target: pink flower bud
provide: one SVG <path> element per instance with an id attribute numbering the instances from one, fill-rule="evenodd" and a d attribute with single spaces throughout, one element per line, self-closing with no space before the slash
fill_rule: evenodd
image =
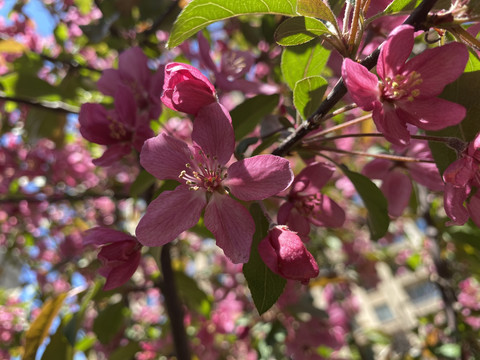
<path id="1" fill-rule="evenodd" d="M 88 230 L 84 234 L 84 245 L 92 245 L 102 246 L 98 254 L 98 258 L 103 265 L 99 270 L 99 274 L 107 279 L 103 290 L 109 290 L 120 286 L 129 280 L 136 270 L 141 260 L 141 250 L 142 246 L 135 237 L 122 232 L 107 228 L 98 227 Z"/>
<path id="2" fill-rule="evenodd" d="M 214 87 L 204 75 L 197 69 L 190 65 L 179 63 L 168 63 L 165 68 L 165 78 L 163 92 L 161 99 L 164 104 L 171 109 L 184 112 L 189 114 L 196 115 L 201 108 L 212 103 L 217 101 L 216 92 Z"/>
<path id="3" fill-rule="evenodd" d="M 291 231 L 287 226 L 279 225 L 269 231 L 268 236 L 261 241 L 258 247 L 259 253 L 262 259 L 269 268 L 275 273 L 287 279 L 296 280 L 300 281 L 304 284 L 308 283 L 310 279 L 318 276 L 319 270 L 318 266 L 314 258 L 304 245 L 301 239 L 296 233 Z"/>

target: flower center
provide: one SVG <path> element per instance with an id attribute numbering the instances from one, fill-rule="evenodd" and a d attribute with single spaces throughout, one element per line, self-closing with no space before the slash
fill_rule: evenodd
<path id="1" fill-rule="evenodd" d="M 222 188 L 221 184 L 223 179 L 225 179 L 226 175 L 225 169 L 222 165 L 218 163 L 218 159 L 207 154 L 205 154 L 200 150 L 197 157 L 191 156 L 192 162 L 185 164 L 186 169 L 181 171 L 179 178 L 183 179 L 190 189 L 195 191 L 201 189 L 211 193 L 216 190 L 221 190 Z"/>
<path id="2" fill-rule="evenodd" d="M 295 206 L 297 210 L 302 216 L 307 217 L 314 217 L 321 208 L 322 199 L 321 198 L 321 194 L 317 193 L 317 194 L 299 197 L 295 202 Z"/>
<path id="3" fill-rule="evenodd" d="M 110 136 L 114 139 L 119 140 L 123 138 L 127 135 L 127 131 L 125 128 L 124 124 L 120 122 L 113 117 L 109 116 L 108 118 L 110 122 L 108 126 L 110 131 Z"/>
<path id="4" fill-rule="evenodd" d="M 418 87 L 423 81 L 421 77 L 421 74 L 413 70 L 410 74 L 404 75 L 397 74 L 393 79 L 389 77 L 385 78 L 384 81 L 379 83 L 380 90 L 382 93 L 382 98 L 386 101 L 397 101 L 401 99 L 405 99 L 409 101 L 413 101 L 416 96 L 417 98 L 420 94 Z"/>

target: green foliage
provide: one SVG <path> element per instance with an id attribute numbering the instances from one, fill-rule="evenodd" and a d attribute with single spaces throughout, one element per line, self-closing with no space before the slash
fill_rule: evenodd
<path id="1" fill-rule="evenodd" d="M 256 230 L 253 240 L 249 262 L 243 266 L 243 272 L 247 281 L 256 308 L 260 315 L 265 312 L 273 306 L 283 291 L 286 283 L 285 279 L 274 273 L 268 268 L 262 260 L 258 251 L 258 245 L 262 239 L 266 237 L 268 233 L 269 224 L 258 204 L 252 204 L 250 208 L 250 212 L 255 222 Z"/>
<path id="2" fill-rule="evenodd" d="M 344 164 L 340 168 L 353 184 L 368 211 L 368 224 L 372 239 L 377 240 L 384 236 L 388 230 L 390 220 L 388 213 L 388 204 L 386 198 L 377 186 L 369 179 L 363 175 L 349 170 Z"/>
<path id="3" fill-rule="evenodd" d="M 253 131 L 258 124 L 264 119 L 264 117 L 272 113 L 277 106 L 279 99 L 279 95 L 275 94 L 271 95 L 258 95 L 243 102 L 230 112 L 236 140 L 238 141 Z"/>
<path id="4" fill-rule="evenodd" d="M 241 15 L 254 14 L 277 14 L 287 16 L 296 16 L 296 0 L 245 0 L 241 1 L 235 0 L 193 0 L 182 11 L 175 22 L 170 35 L 167 45 L 168 49 L 178 46 L 185 40 L 212 23 Z"/>
<path id="5" fill-rule="evenodd" d="M 296 82 L 293 94 L 294 103 L 297 110 L 305 121 L 306 119 L 315 112 L 322 100 L 328 84 L 327 80 L 320 76 L 310 76 Z"/>
<path id="6" fill-rule="evenodd" d="M 275 32 L 275 39 L 278 44 L 284 46 L 290 46 L 299 45 L 310 41 L 322 35 L 330 33 L 326 26 L 319 20 L 307 17 L 295 17 L 284 20 L 278 27 Z"/>
<path id="7" fill-rule="evenodd" d="M 73 348 L 67 339 L 64 334 L 64 328 L 62 322 L 58 327 L 55 333 L 50 337 L 50 341 L 45 350 L 42 356 L 41 360 L 47 360 L 51 359 L 60 358 L 63 360 L 73 360 Z"/>
<path id="8" fill-rule="evenodd" d="M 330 53 L 330 51 L 324 48 L 319 41 L 312 41 L 308 43 L 296 46 L 285 48 L 282 53 L 281 66 L 282 73 L 285 81 L 292 90 L 294 89 L 297 82 L 310 76 L 317 76 L 321 74 L 328 60 Z"/>
<path id="9" fill-rule="evenodd" d="M 156 179 L 155 177 L 146 171 L 147 170 L 142 169 L 137 177 L 130 187 L 130 196 L 134 198 L 138 198 L 140 196 L 151 186 L 155 183 Z"/>
<path id="10" fill-rule="evenodd" d="M 204 317 L 209 318 L 212 307 L 212 298 L 207 295 L 204 291 L 200 289 L 195 280 L 184 273 L 180 271 L 175 271 L 175 280 L 178 290 L 178 292 L 182 300 L 187 306 L 190 309 L 198 313 L 203 315 Z"/>
<path id="11" fill-rule="evenodd" d="M 93 330 L 97 336 L 98 340 L 103 344 L 108 344 L 118 333 L 122 328 L 124 326 L 126 313 L 125 313 L 127 309 L 122 301 L 113 304 L 109 304 L 106 308 L 99 312 L 98 316 L 95 319 L 93 326 Z"/>
<path id="12" fill-rule="evenodd" d="M 327 4 L 322 0 L 298 0 L 297 5 L 297 12 L 301 15 L 317 18 L 326 21 L 330 22 L 332 24 L 336 24 L 336 18 L 335 16 Z"/>
<path id="13" fill-rule="evenodd" d="M 467 110 L 467 114 L 463 121 L 459 124 L 439 131 L 429 131 L 428 134 L 432 135 L 450 137 L 455 137 L 467 142 L 472 141 L 477 133 L 480 132 L 480 103 L 477 96 L 480 92 L 480 61 L 476 54 L 470 53 L 470 57 L 464 73 L 454 82 L 448 85 L 442 93 L 441 97 L 447 100 L 463 105 Z M 458 158 L 455 151 L 443 143 L 433 142 L 429 143 L 435 161 L 440 172 L 442 174 L 449 165 Z"/>

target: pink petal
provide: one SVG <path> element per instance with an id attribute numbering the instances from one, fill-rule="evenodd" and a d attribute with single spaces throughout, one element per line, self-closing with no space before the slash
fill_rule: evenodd
<path id="1" fill-rule="evenodd" d="M 130 144 L 118 143 L 119 144 L 110 145 L 102 155 L 101 157 L 96 159 L 92 160 L 92 163 L 97 166 L 105 166 L 103 167 L 109 166 L 125 157 L 127 155 L 131 153 L 132 149 Z"/>
<path id="2" fill-rule="evenodd" d="M 234 263 L 246 263 L 249 259 L 251 245 L 255 228 L 254 222 L 249 212 L 239 203 L 228 196 L 214 192 L 206 208 L 204 217 L 205 225 L 214 235 L 218 246 L 222 249 L 227 257 Z"/>
<path id="3" fill-rule="evenodd" d="M 148 207 L 145 214 L 141 219 L 136 229 L 136 234 L 139 242 L 146 246 L 161 246 L 174 240 L 178 235 L 196 225 L 206 204 L 206 199 L 205 192 L 189 190 L 189 186 L 181 185 L 174 190 L 162 192 Z"/>
<path id="4" fill-rule="evenodd" d="M 466 223 L 469 217 L 469 213 L 463 205 L 468 195 L 466 188 L 462 187 L 456 187 L 448 183 L 445 185 L 444 200 L 444 206 L 447 216 L 453 220 L 446 225 L 462 225 Z"/>
<path id="5" fill-rule="evenodd" d="M 116 142 L 110 135 L 110 132 L 108 127 L 111 122 L 108 118 L 108 112 L 102 105 L 94 103 L 86 103 L 81 106 L 79 115 L 80 133 L 85 139 L 94 143 L 102 145 L 106 145 Z"/>
<path id="6" fill-rule="evenodd" d="M 372 179 L 382 179 L 386 177 L 394 165 L 391 160 L 383 159 L 374 159 L 365 165 L 362 170 L 362 174 Z"/>
<path id="7" fill-rule="evenodd" d="M 467 47 L 463 44 L 455 42 L 439 47 L 425 50 L 420 54 L 416 56 L 406 63 L 404 69 L 404 73 L 408 73 L 415 71 L 421 74 L 422 83 L 417 87 L 420 91 L 419 99 L 421 99 L 439 95 L 443 90 L 445 86 L 458 78 L 463 73 L 469 57 Z"/>
<path id="8" fill-rule="evenodd" d="M 467 207 L 469 214 L 474 223 L 479 227 L 480 227 L 480 195 L 478 192 L 473 196 L 471 197 L 469 203 L 468 201 Z"/>
<path id="9" fill-rule="evenodd" d="M 136 238 L 124 232 L 108 228 L 102 227 L 96 227 L 88 230 L 83 233 L 83 246 L 94 245 L 104 245 L 110 243 L 125 241 L 132 241 L 137 242 Z"/>
<path id="10" fill-rule="evenodd" d="M 343 60 L 342 69 L 342 76 L 349 93 L 355 103 L 364 110 L 369 111 L 373 109 L 375 103 L 379 102 L 380 92 L 378 86 L 378 80 L 377 76 L 373 74 L 365 67 L 347 58 Z"/>
<path id="11" fill-rule="evenodd" d="M 192 140 L 202 149 L 205 154 L 218 159 L 219 164 L 224 165 L 229 161 L 234 151 L 235 143 L 235 139 L 234 132 L 229 112 L 220 104 L 215 102 L 200 109 L 195 119 L 192 134 Z"/>
<path id="12" fill-rule="evenodd" d="M 129 129 L 133 129 L 135 127 L 137 114 L 137 108 L 134 96 L 130 89 L 124 85 L 120 85 L 115 93 L 114 100 L 115 108 L 118 118 L 118 120 L 124 124 L 126 124 Z"/>
<path id="13" fill-rule="evenodd" d="M 123 83 L 118 70 L 114 69 L 107 69 L 102 72 L 102 76 L 100 78 L 97 83 L 97 87 L 103 94 L 108 95 L 114 97 L 115 93 L 119 86 L 123 85 Z"/>
<path id="14" fill-rule="evenodd" d="M 147 85 L 151 76 L 150 71 L 147 64 L 148 62 L 148 58 L 139 47 L 133 47 L 121 53 L 119 57 L 118 68 L 120 73 L 125 80 L 134 82 L 143 89 L 137 89 L 140 91 L 147 90 Z"/>
<path id="15" fill-rule="evenodd" d="M 303 195 L 315 194 L 319 192 L 331 178 L 335 170 L 335 167 L 329 164 L 320 162 L 310 164 L 303 169 L 295 178 L 292 184 L 292 188 L 291 193 L 294 194 L 299 192 Z"/>
<path id="16" fill-rule="evenodd" d="M 307 218 L 301 215 L 296 208 L 293 208 L 289 215 L 288 220 L 284 224 L 288 226 L 292 231 L 296 232 L 301 237 L 303 241 L 307 241 L 310 233 L 310 224 Z"/>
<path id="17" fill-rule="evenodd" d="M 179 176 L 182 171 L 186 169 L 186 164 L 191 162 L 191 152 L 186 143 L 172 136 L 162 133 L 155 137 L 145 141 L 140 156 L 140 163 L 146 170 L 159 179 L 168 179 L 179 180 Z"/>
<path id="18" fill-rule="evenodd" d="M 228 169 L 227 176 L 223 184 L 228 187 L 234 196 L 244 201 L 259 200 L 265 199 L 276 194 L 285 189 L 292 183 L 293 175 L 289 161 L 283 158 L 272 155 L 259 155 L 233 163 Z"/>
<path id="19" fill-rule="evenodd" d="M 459 124 L 462 121 L 466 114 L 466 110 L 462 105 L 438 98 L 430 98 L 425 100 L 403 101 L 396 102 L 398 115 L 407 122 L 412 124 L 422 129 L 429 130 L 439 130 L 451 126 Z"/>
<path id="20" fill-rule="evenodd" d="M 444 172 L 443 176 L 444 182 L 448 183 L 457 187 L 466 187 L 469 182 L 474 177 L 478 167 L 473 158 L 469 156 L 465 156 L 457 160 L 450 164 Z"/>
<path id="21" fill-rule="evenodd" d="M 372 116 L 373 120 L 379 131 L 383 134 L 385 138 L 393 144 L 398 145 L 405 145 L 409 143 L 410 139 L 410 134 L 407 129 L 405 121 L 398 116 L 394 108 L 389 104 L 383 104 L 383 108 L 379 103 L 375 107 L 373 111 Z"/>
<path id="22" fill-rule="evenodd" d="M 383 181 L 381 189 L 388 201 L 388 211 L 390 215 L 396 217 L 400 216 L 408 205 L 410 199 L 412 188 L 411 180 L 407 175 L 402 172 L 398 171 L 391 171 Z"/>
<path id="23" fill-rule="evenodd" d="M 107 280 L 104 286 L 103 290 L 110 290 L 120 286 L 127 282 L 132 276 L 135 272 L 139 265 L 141 258 L 141 253 L 138 251 L 130 257 L 128 261 L 122 263 L 122 265 L 111 268 L 107 268 L 108 275 L 103 275 L 101 271 L 99 271 L 101 275 L 105 276 Z"/>
<path id="24" fill-rule="evenodd" d="M 333 200 L 327 196 L 323 194 L 317 194 L 315 202 L 313 202 L 313 210 L 310 216 L 308 216 L 308 220 L 313 224 L 317 226 L 335 228 L 343 226 L 345 219 L 345 213 L 343 209 Z M 308 204 L 310 205 L 310 201 Z"/>
<path id="25" fill-rule="evenodd" d="M 280 207 L 277 214 L 277 221 L 278 223 L 283 225 L 287 225 L 287 222 L 290 215 L 290 213 L 293 209 L 294 208 L 294 204 L 289 201 L 285 201 Z"/>
<path id="26" fill-rule="evenodd" d="M 198 44 L 199 48 L 199 53 L 201 57 L 202 63 L 203 65 L 209 69 L 214 72 L 217 72 L 217 68 L 212 59 L 210 55 L 210 45 L 208 41 L 205 37 L 202 32 L 198 32 L 197 37 Z"/>
<path id="27" fill-rule="evenodd" d="M 413 180 L 433 191 L 443 191 L 444 187 L 444 183 L 436 165 L 431 163 L 412 163 L 407 166 L 410 171 L 410 175 Z"/>
<path id="28" fill-rule="evenodd" d="M 377 64 L 377 73 L 383 80 L 387 77 L 393 78 L 404 65 L 410 54 L 413 48 L 414 42 L 414 28 L 409 25 L 401 25 L 396 28 L 389 36 L 387 40 L 381 48 L 379 58 Z"/>
<path id="29" fill-rule="evenodd" d="M 272 245 L 268 236 L 259 242 L 258 249 L 259 254 L 263 261 L 271 271 L 277 274 L 280 273 L 278 265 L 278 257 L 275 249 Z"/>

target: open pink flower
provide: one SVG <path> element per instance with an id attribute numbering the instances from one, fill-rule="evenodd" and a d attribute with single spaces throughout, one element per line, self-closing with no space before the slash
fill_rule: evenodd
<path id="1" fill-rule="evenodd" d="M 468 60 L 468 51 L 465 45 L 458 43 L 451 43 L 440 47 L 426 50 L 408 61 L 407 60 L 414 46 L 414 28 L 409 25 L 401 25 L 393 31 L 381 49 L 377 65 L 377 72 L 380 80 L 361 65 L 349 59 L 345 59 L 342 66 L 342 75 L 350 95 L 360 108 L 367 111 L 373 111 L 372 117 L 378 129 L 388 141 L 398 145 L 408 144 L 410 140 L 410 135 L 405 124 L 409 123 L 425 130 L 438 130 L 457 124 L 465 117 L 466 111 L 463 106 L 437 97 L 443 90 L 445 86 L 458 78 L 462 73 Z"/>
<path id="2" fill-rule="evenodd" d="M 235 144 L 234 134 L 229 113 L 221 104 L 215 102 L 200 109 L 194 121 L 192 136 L 192 146 L 164 132 L 157 136 L 146 141 L 141 153 L 140 163 L 146 170 L 159 179 L 171 179 L 179 181 L 180 185 L 175 190 L 162 192 L 148 207 L 136 230 L 137 237 L 142 244 L 149 246 L 161 246 L 173 240 L 182 232 L 197 224 L 203 209 L 205 209 L 204 224 L 214 234 L 218 246 L 222 248 L 227 257 L 234 263 L 244 263 L 248 261 L 254 228 L 253 219 L 244 206 L 230 197 L 229 192 L 240 200 L 247 201 L 264 199 L 274 195 L 288 187 L 292 181 L 293 175 L 287 160 L 273 155 L 259 155 L 227 165 L 233 153 Z"/>
<path id="3" fill-rule="evenodd" d="M 202 107 L 217 101 L 216 92 L 214 87 L 206 77 L 197 69 L 191 65 L 179 63 L 168 63 L 165 68 L 165 75 L 164 90 L 161 99 L 166 106 L 172 109 L 194 115 L 196 115 Z"/>
<path id="4" fill-rule="evenodd" d="M 258 248 L 260 256 L 267 266 L 275 273 L 287 279 L 300 281 L 303 283 L 308 283 L 310 279 L 318 276 L 319 270 L 318 266 L 314 258 L 306 248 L 299 236 L 285 225 L 277 225 L 270 230 L 267 237 L 260 242 Z"/>
<path id="5" fill-rule="evenodd" d="M 123 85 L 119 85 L 114 97 L 114 109 L 108 110 L 100 104 L 94 103 L 86 103 L 81 106 L 79 116 L 80 132 L 85 139 L 94 143 L 107 146 L 107 149 L 101 157 L 93 161 L 94 165 L 107 166 L 112 164 L 131 152 L 133 146 L 139 152 L 143 144 L 146 139 L 153 136 L 154 134 L 150 127 L 149 121 L 144 118 L 137 116 L 137 109 L 133 95 L 129 88 Z"/>
<path id="6" fill-rule="evenodd" d="M 469 145 L 459 158 L 448 167 L 443 174 L 443 178 L 445 182 L 444 203 L 445 210 L 447 214 L 452 220 L 449 224 L 458 225 L 462 225 L 471 217 L 477 226 L 480 226 L 480 195 L 478 191 L 468 200 L 466 209 L 464 203 L 468 198 L 471 193 L 473 188 L 480 188 L 480 133 L 476 137 Z"/>
<path id="7" fill-rule="evenodd" d="M 122 52 L 118 59 L 118 69 L 108 69 L 103 71 L 102 75 L 97 84 L 98 89 L 105 95 L 114 96 L 120 86 L 124 86 L 128 87 L 134 96 L 137 108 L 141 113 L 145 111 L 148 115 L 146 120 L 157 119 L 161 112 L 161 103 L 159 96 L 162 90 L 164 79 L 164 66 L 160 66 L 156 73 L 152 74 L 148 66 L 148 58 L 139 47 L 133 47 Z"/>
<path id="8" fill-rule="evenodd" d="M 123 232 L 107 228 L 98 227 L 87 230 L 84 234 L 84 246 L 91 245 L 101 246 L 101 250 L 98 254 L 98 258 L 103 265 L 99 270 L 100 275 L 104 276 L 107 280 L 104 286 L 104 290 L 109 290 L 120 286 L 127 282 L 135 272 L 141 260 L 141 251 L 142 245 L 138 242 L 136 238 Z"/>
<path id="9" fill-rule="evenodd" d="M 317 162 L 309 165 L 302 170 L 295 178 L 286 202 L 280 207 L 277 217 L 277 221 L 281 224 L 288 225 L 291 229 L 299 234 L 303 238 L 308 237 L 310 230 L 310 224 L 326 227 L 341 227 L 345 220 L 345 213 L 341 207 L 334 201 L 327 196 L 321 193 L 321 189 L 328 181 L 334 173 L 334 167 L 325 163 Z"/>

